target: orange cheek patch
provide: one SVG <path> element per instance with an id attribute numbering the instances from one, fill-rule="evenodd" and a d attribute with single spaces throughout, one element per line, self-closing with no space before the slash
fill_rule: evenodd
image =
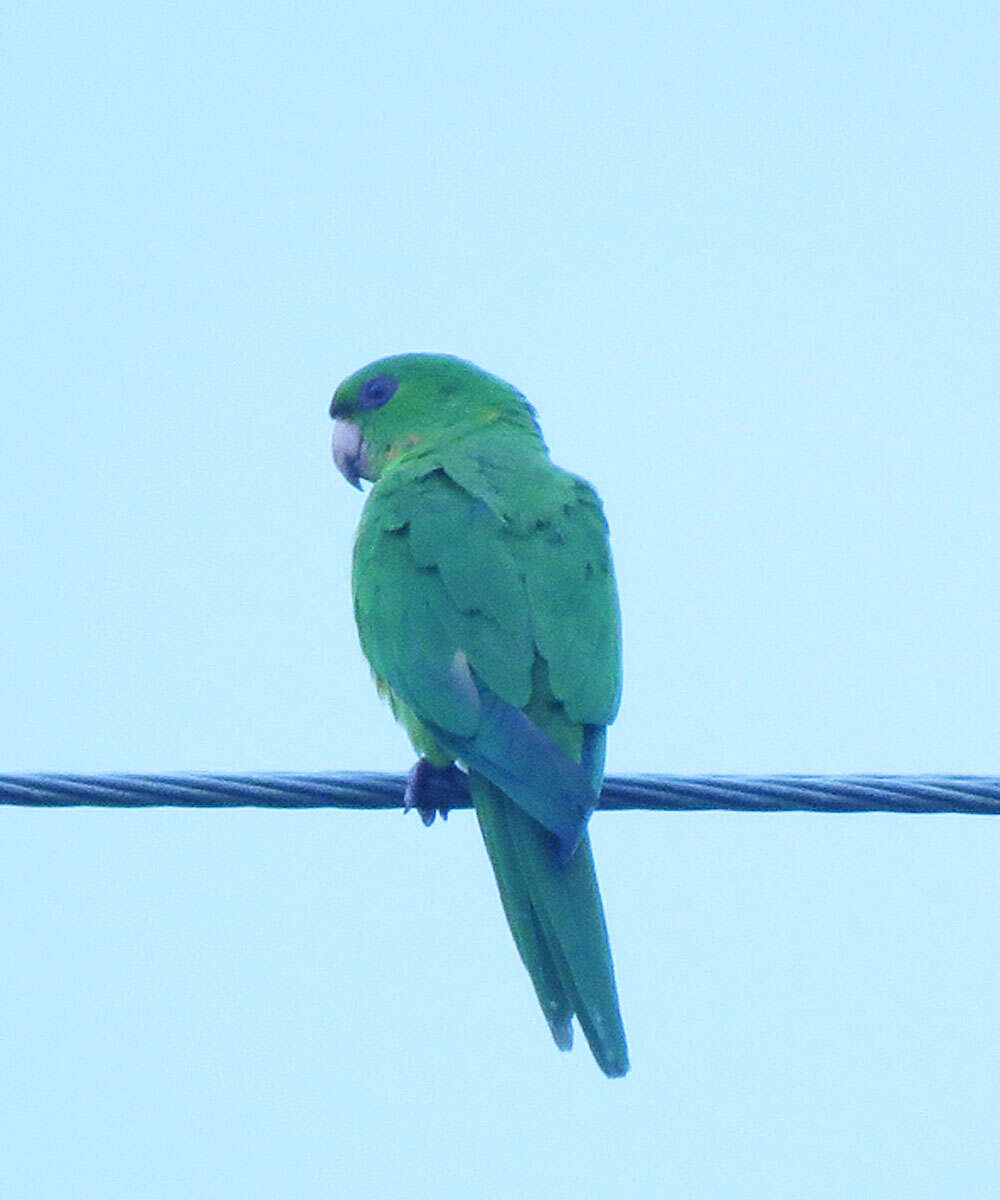
<path id="1" fill-rule="evenodd" d="M 402 454 L 418 445 L 421 441 L 420 435 L 411 433 L 402 437 L 392 444 L 388 450 L 386 455 L 387 461 L 393 461 Z"/>

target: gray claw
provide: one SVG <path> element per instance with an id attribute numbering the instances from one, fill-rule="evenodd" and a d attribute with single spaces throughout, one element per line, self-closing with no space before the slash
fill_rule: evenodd
<path id="1" fill-rule="evenodd" d="M 453 765 L 443 768 L 436 767 L 428 759 L 420 758 L 411 769 L 408 775 L 403 802 L 404 811 L 417 810 L 425 826 L 430 826 L 438 813 L 446 820 L 449 811 L 447 805 L 440 802 L 432 802 L 432 794 L 438 790 L 440 783 L 455 774 L 462 778 L 462 773 Z"/>

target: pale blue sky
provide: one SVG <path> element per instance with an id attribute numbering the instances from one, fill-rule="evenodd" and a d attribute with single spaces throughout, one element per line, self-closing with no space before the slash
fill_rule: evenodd
<path id="1" fill-rule="evenodd" d="M 348 596 L 349 549 L 361 503 L 329 462 L 328 395 L 341 377 L 380 354 L 419 349 L 456 352 L 511 380 L 535 403 L 555 459 L 593 480 L 607 501 L 627 638 L 625 700 L 608 745 L 611 771 L 1000 772 L 1000 619 L 998 615 L 998 19 L 993 4 L 618 4 L 404 5 L 377 1 L 344 13 L 328 5 L 34 4 L 4 17 L 4 469 L 0 477 L 0 770 L 405 769 L 410 749 L 376 697 L 355 639 Z M 0 1192 L 5 1200 L 619 1195 L 724 1200 L 992 1195 L 997 1175 L 1000 820 L 948 817 L 616 814 L 595 817 L 594 834 L 634 1066 L 626 1082 L 605 1081 L 584 1050 L 556 1053 L 507 934 L 473 817 L 461 813 L 429 832 L 400 814 L 0 810 Z"/>

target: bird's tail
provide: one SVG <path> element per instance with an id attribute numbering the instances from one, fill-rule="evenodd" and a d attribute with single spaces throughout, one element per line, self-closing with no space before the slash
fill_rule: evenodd
<path id="1" fill-rule="evenodd" d="M 497 788 L 475 772 L 470 772 L 470 788 L 510 928 L 558 1047 L 567 1051 L 572 1045 L 572 1016 L 576 1014 L 597 1063 L 609 1078 L 625 1075 L 629 1064 L 606 926 L 588 836 L 584 836 L 569 862 L 557 861 L 555 838 Z"/>

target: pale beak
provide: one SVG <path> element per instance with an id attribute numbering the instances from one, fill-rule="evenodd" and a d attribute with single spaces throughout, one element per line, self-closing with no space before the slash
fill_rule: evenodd
<path id="1" fill-rule="evenodd" d="M 341 418 L 335 420 L 332 441 L 332 452 L 335 464 L 348 482 L 360 490 L 360 478 L 365 476 L 366 466 L 366 454 L 361 430 L 359 426 L 351 420 Z"/>

